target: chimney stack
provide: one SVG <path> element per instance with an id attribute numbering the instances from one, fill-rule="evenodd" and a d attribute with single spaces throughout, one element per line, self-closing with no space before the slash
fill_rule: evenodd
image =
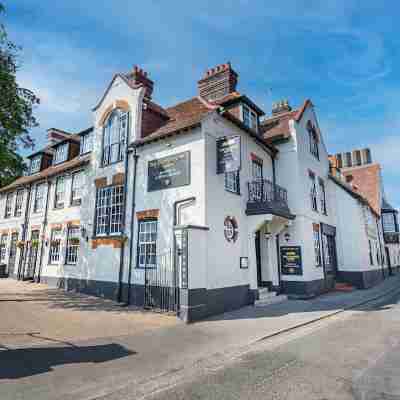
<path id="1" fill-rule="evenodd" d="M 238 79 L 238 75 L 232 68 L 230 62 L 219 65 L 206 71 L 205 75 L 198 82 L 198 87 L 199 95 L 206 100 L 210 101 L 214 101 L 222 98 L 227 95 L 236 91 L 236 88 Z"/>
<path id="2" fill-rule="evenodd" d="M 272 108 L 272 115 L 276 115 L 287 112 L 290 112 L 292 109 L 287 99 L 280 101 L 273 103 Z"/>
<path id="3" fill-rule="evenodd" d="M 152 94 L 154 85 L 154 82 L 148 78 L 148 73 L 142 69 L 135 65 L 130 73 L 127 74 L 127 78 L 134 84 L 136 85 L 141 84 L 145 87 L 145 96 L 147 99 L 151 99 Z"/>

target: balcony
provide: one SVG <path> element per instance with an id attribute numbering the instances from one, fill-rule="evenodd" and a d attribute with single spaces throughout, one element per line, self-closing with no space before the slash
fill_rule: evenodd
<path id="1" fill-rule="evenodd" d="M 291 214 L 288 204 L 288 197 L 286 189 L 268 180 L 265 179 L 261 180 L 257 180 L 248 182 L 248 199 L 246 211 L 246 215 L 252 215 L 271 214 L 290 219 L 294 219 L 295 216 Z"/>

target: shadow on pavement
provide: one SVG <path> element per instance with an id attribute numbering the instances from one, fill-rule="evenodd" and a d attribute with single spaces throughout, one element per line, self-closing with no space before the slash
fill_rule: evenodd
<path id="1" fill-rule="evenodd" d="M 27 377 L 51 371 L 54 366 L 67 364 L 86 363 L 100 363 L 125 357 L 137 353 L 129 350 L 118 344 L 110 343 L 112 344 L 75 347 L 44 347 L 26 348 L 0 351 L 0 379 L 15 379 Z"/>

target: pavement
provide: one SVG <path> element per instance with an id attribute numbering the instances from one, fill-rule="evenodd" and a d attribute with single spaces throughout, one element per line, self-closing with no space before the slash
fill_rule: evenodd
<path id="1" fill-rule="evenodd" d="M 386 280 L 372 289 L 347 293 L 330 293 L 311 300 L 292 300 L 262 308 L 247 307 L 187 326 L 173 317 L 130 309 L 122 309 L 116 303 L 90 297 L 37 287 L 33 284 L 12 281 L 0 282 L 0 398 L 5 400 L 12 399 L 71 399 L 126 398 L 126 394 L 138 391 L 150 383 L 154 386 L 163 377 L 189 369 L 203 361 L 236 352 L 240 348 L 268 337 L 276 335 L 327 317 L 386 293 L 400 291 L 400 275 Z M 47 341 L 38 343 L 28 332 L 39 331 L 35 336 L 46 337 Z"/>

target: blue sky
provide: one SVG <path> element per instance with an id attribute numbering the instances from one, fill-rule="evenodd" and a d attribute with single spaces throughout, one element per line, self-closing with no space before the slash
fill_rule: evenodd
<path id="1" fill-rule="evenodd" d="M 392 204 L 400 208 L 399 178 L 400 116 L 398 109 L 400 81 L 396 72 L 400 70 L 400 29 L 395 17 L 400 12 L 400 3 L 393 1 L 345 1 L 283 0 L 272 2 L 254 0 L 218 1 L 128 1 L 26 0 L 10 1 L 4 0 L 7 10 L 4 20 L 11 39 L 23 47 L 21 68 L 17 77 L 21 84 L 33 89 L 42 100 L 36 113 L 41 125 L 34 133 L 38 147 L 44 143 L 46 128 L 53 127 L 74 131 L 83 129 L 91 125 L 91 109 L 115 72 L 127 72 L 135 63 L 147 70 L 155 83 L 154 100 L 165 106 L 195 95 L 197 81 L 207 68 L 230 60 L 239 75 L 239 90 L 247 94 L 269 113 L 272 101 L 286 98 L 296 107 L 306 98 L 311 98 L 316 107 L 321 127 L 330 152 L 370 146 L 374 159 L 382 164 L 386 191 Z"/>

